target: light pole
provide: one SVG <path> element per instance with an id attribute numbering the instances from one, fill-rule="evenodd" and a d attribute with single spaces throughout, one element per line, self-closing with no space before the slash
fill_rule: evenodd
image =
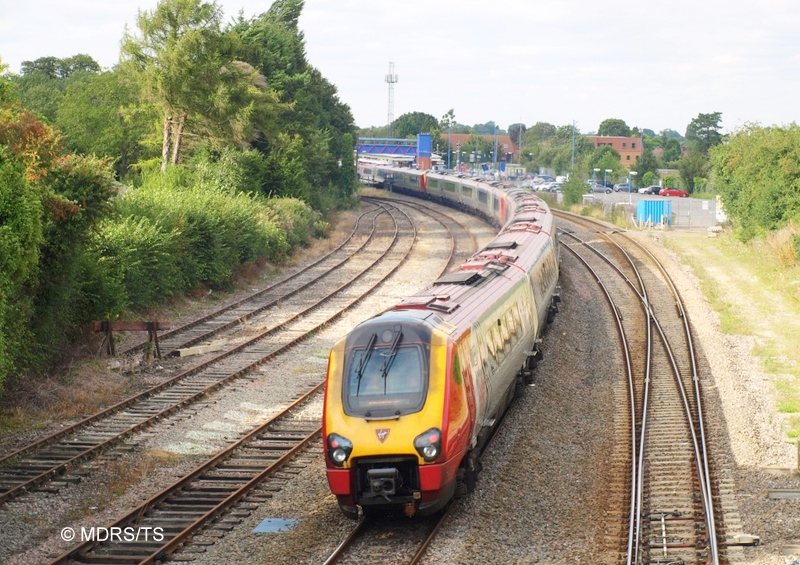
<path id="1" fill-rule="evenodd" d="M 492 164 L 493 172 L 496 168 L 497 160 L 498 134 L 499 126 L 495 125 L 494 134 L 494 150 L 492 154 Z"/>
<path id="2" fill-rule="evenodd" d="M 460 169 L 460 142 L 457 142 L 457 164 L 456 162 L 457 169 L 461 170 Z"/>
<path id="3" fill-rule="evenodd" d="M 604 172 L 604 194 L 605 192 L 606 187 L 607 189 L 607 174 L 612 172 L 612 170 L 610 169 L 605 169 Z"/>
<path id="4" fill-rule="evenodd" d="M 451 135 L 452 125 L 449 125 L 448 132 L 448 148 L 447 165 L 447 169 L 450 170 L 451 166 Z"/>
<path id="5" fill-rule="evenodd" d="M 629 171 L 629 207 L 632 203 L 632 197 L 631 195 L 634 189 L 634 183 L 635 177 L 638 173 L 635 171 Z"/>

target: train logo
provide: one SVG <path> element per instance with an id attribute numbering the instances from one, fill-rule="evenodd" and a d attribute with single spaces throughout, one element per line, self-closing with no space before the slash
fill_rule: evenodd
<path id="1" fill-rule="evenodd" d="M 376 429 L 376 433 L 377 437 L 381 443 L 384 443 L 390 432 L 390 430 L 388 429 L 383 428 L 381 429 Z"/>

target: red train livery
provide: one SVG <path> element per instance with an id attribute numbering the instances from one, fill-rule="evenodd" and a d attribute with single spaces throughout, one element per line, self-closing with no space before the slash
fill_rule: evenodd
<path id="1" fill-rule="evenodd" d="M 432 514 L 445 506 L 454 496 L 473 492 L 480 467 L 479 452 L 513 399 L 531 379 L 531 373 L 540 354 L 537 346 L 543 329 L 557 310 L 558 243 L 554 218 L 545 201 L 526 191 L 463 176 L 381 167 L 377 184 L 457 206 L 495 221 L 503 227 L 495 239 L 466 262 L 433 282 L 430 286 L 359 325 L 334 345 L 329 356 L 323 418 L 323 436 L 328 482 L 344 514 L 355 519 L 360 513 L 381 513 L 389 507 L 402 507 L 408 516 Z"/>

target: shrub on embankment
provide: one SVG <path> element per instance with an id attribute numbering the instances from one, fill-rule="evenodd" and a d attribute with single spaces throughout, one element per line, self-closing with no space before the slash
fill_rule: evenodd
<path id="1" fill-rule="evenodd" d="M 97 161 L 71 160 L 47 174 L 48 190 L 25 180 L 23 167 L 10 157 L 0 163 L 0 282 L 0 395 L 6 377 L 13 386 L 23 376 L 41 372 L 72 350 L 86 323 L 94 319 L 111 319 L 134 315 L 129 312 L 145 309 L 200 288 L 223 288 L 229 286 L 238 268 L 255 263 L 282 263 L 294 247 L 308 244 L 311 238 L 321 236 L 327 224 L 306 204 L 295 198 L 271 198 L 239 191 L 232 185 L 223 190 L 200 181 L 195 173 L 177 169 L 164 175 L 144 175 L 142 185 L 112 199 L 99 188 L 113 186 Z M 83 205 L 78 187 L 99 186 Z M 91 209 L 99 210 L 91 222 L 84 218 Z M 93 167 L 94 175 L 87 173 L 88 166 Z"/>
<path id="2" fill-rule="evenodd" d="M 238 194 L 228 195 L 196 188 L 182 188 L 149 187 L 132 190 L 117 202 L 118 217 L 106 220 L 95 238 L 91 252 L 107 279 L 105 304 L 109 307 L 108 316 L 118 316 L 126 309 L 141 309 L 188 292 L 200 286 L 215 288 L 226 287 L 238 267 L 258 261 L 283 262 L 293 245 L 307 245 L 319 215 L 296 199 L 267 199 Z"/>

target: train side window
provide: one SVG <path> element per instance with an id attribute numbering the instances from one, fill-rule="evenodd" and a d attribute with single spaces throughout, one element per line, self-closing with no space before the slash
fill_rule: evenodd
<path id="1" fill-rule="evenodd" d="M 495 196 L 494 198 L 493 207 L 494 211 L 499 211 L 500 206 L 500 202 L 499 198 Z"/>
<path id="2" fill-rule="evenodd" d="M 485 340 L 487 348 L 489 352 L 490 356 L 496 358 L 496 347 L 494 337 L 491 330 L 487 332 Z"/>
<path id="3" fill-rule="evenodd" d="M 496 342 L 492 328 L 486 333 L 486 340 L 487 348 L 490 354 L 486 357 L 485 361 L 490 371 L 496 370 L 498 363 L 498 351 L 496 346 Z"/>
<path id="4" fill-rule="evenodd" d="M 478 199 L 480 203 L 484 204 L 488 204 L 488 194 L 485 190 L 478 189 Z"/>
<path id="5" fill-rule="evenodd" d="M 524 331 L 522 325 L 522 320 L 523 318 L 521 314 L 521 306 L 519 302 L 516 302 L 512 309 L 512 317 L 515 327 L 516 333 L 520 336 Z"/>
<path id="6" fill-rule="evenodd" d="M 500 324 L 499 326 L 501 339 L 504 346 L 510 342 L 510 335 L 509 331 L 510 329 L 507 322 L 507 314 L 504 314 L 502 318 L 499 319 Z"/>
<path id="7" fill-rule="evenodd" d="M 503 358 L 505 353 L 504 348 L 505 343 L 501 334 L 498 327 L 495 325 L 492 329 L 492 334 L 494 341 L 495 349 L 495 353 L 498 365 L 499 365 Z"/>
<path id="8" fill-rule="evenodd" d="M 450 182 L 444 182 L 444 189 L 445 191 L 455 193 L 456 191 L 456 186 L 454 183 Z"/>
<path id="9" fill-rule="evenodd" d="M 516 303 L 508 311 L 505 316 L 508 327 L 510 342 L 512 349 L 518 341 L 518 327 L 515 321 L 513 313 L 516 308 Z"/>
<path id="10" fill-rule="evenodd" d="M 473 196 L 473 188 L 469 186 L 462 185 L 461 188 L 461 194 L 471 199 Z"/>

